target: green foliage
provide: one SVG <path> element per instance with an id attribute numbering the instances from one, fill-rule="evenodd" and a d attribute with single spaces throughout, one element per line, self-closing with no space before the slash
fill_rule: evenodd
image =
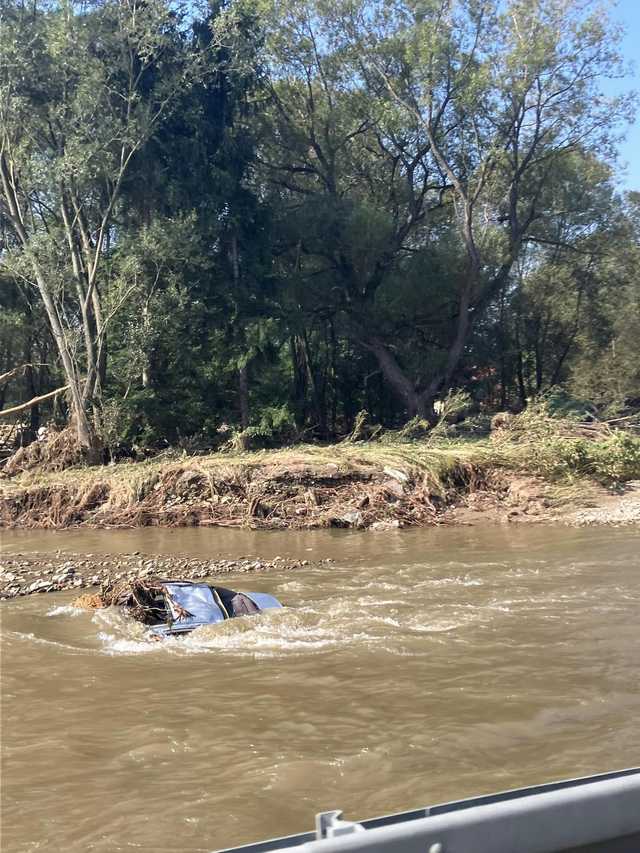
<path id="1" fill-rule="evenodd" d="M 536 405 L 544 408 L 550 417 L 576 421 L 583 421 L 591 419 L 595 413 L 595 408 L 591 402 L 587 400 L 583 400 L 573 397 L 561 388 L 554 388 L 536 400 Z"/>
<path id="2" fill-rule="evenodd" d="M 233 452 L 285 446 L 292 443 L 296 435 L 295 421 L 291 412 L 286 405 L 281 406 L 267 406 L 262 408 L 259 422 L 244 429 L 235 431 L 222 448 L 223 451 Z"/>
<path id="3" fill-rule="evenodd" d="M 551 437 L 545 441 L 533 444 L 527 448 L 526 468 L 547 478 L 558 480 L 574 480 L 584 477 L 593 479 L 605 485 L 612 485 L 638 479 L 640 475 L 640 438 L 626 433 L 616 433 L 599 441 L 566 437 Z"/>
<path id="4" fill-rule="evenodd" d="M 616 432 L 612 436 L 597 444 L 592 448 L 593 464 L 596 477 L 606 482 L 624 482 L 640 478 L 640 438 L 624 432 Z"/>
<path id="5" fill-rule="evenodd" d="M 509 419 L 504 429 L 497 433 L 497 441 L 508 443 L 551 439 L 571 432 L 577 422 L 584 421 L 588 410 L 582 406 L 581 401 L 574 400 L 560 390 L 554 390 L 529 401 L 526 409 L 519 414 Z M 591 417 L 590 410 L 587 416 Z"/>
<path id="6" fill-rule="evenodd" d="M 428 420 L 427 420 L 417 415 L 408 420 L 406 424 L 398 432 L 398 437 L 405 439 L 422 439 L 427 435 L 432 427 Z"/>
<path id="7" fill-rule="evenodd" d="M 240 446 L 276 446 L 302 436 L 310 440 L 396 438 L 430 442 L 451 436 L 452 424 L 472 411 L 481 428 L 491 411 L 527 408 L 509 432 L 510 442 L 541 439 L 539 463 L 555 477 L 582 470 L 611 479 L 626 476 L 630 448 L 599 451 L 565 437 L 562 425 L 598 411 L 626 415 L 640 407 L 640 207 L 635 193 L 620 199 L 616 191 L 615 136 L 633 109 L 630 99 L 605 97 L 601 81 L 619 71 L 616 31 L 593 3 L 576 0 L 461 0 L 455 3 L 372 0 L 231 1 L 197 9 L 165 0 L 143 3 L 54 1 L 32 7 L 6 0 L 0 34 L 1 249 L 0 364 L 7 369 L 22 361 L 45 365 L 5 393 L 19 400 L 69 381 L 77 387 L 73 405 L 89 416 L 107 444 L 219 446 L 229 431 Z"/>
<path id="8" fill-rule="evenodd" d="M 260 419 L 258 423 L 245 429 L 242 434 L 248 439 L 251 447 L 268 447 L 281 446 L 291 443 L 295 435 L 295 424 L 293 416 L 286 404 L 279 406 L 263 406 L 260 413 Z"/>
<path id="9" fill-rule="evenodd" d="M 494 435 L 493 445 L 503 456 L 505 462 L 553 480 L 574 480 L 589 478 L 606 485 L 621 483 L 640 477 L 640 436 L 621 430 L 612 431 L 604 425 L 587 424 L 579 417 L 580 407 L 565 395 L 555 393 L 533 402 L 524 412 L 508 421 L 504 429 Z"/>

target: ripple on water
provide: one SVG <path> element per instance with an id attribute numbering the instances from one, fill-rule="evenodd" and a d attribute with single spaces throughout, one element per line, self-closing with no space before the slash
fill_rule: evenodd
<path id="1" fill-rule="evenodd" d="M 283 611 L 237 620 L 161 642 L 149 641 L 146 629 L 117 611 L 86 612 L 68 608 L 74 593 L 23 598 L 3 603 L 3 710 L 7 723 L 4 744 L 7 853 L 45 849 L 100 853 L 117 849 L 163 849 L 178 836 L 183 850 L 195 853 L 309 828 L 313 813 L 337 803 L 356 818 L 478 793 L 622 766 L 638 758 L 640 699 L 634 688 L 640 650 L 637 627 L 639 534 L 519 530 L 515 532 L 448 530 L 406 534 L 399 549 L 386 553 L 368 537 L 323 538 L 343 564 L 240 578 L 231 575 L 223 581 L 273 591 L 288 605 Z M 206 532 L 211 549 L 218 547 L 220 532 Z"/>
<path id="2" fill-rule="evenodd" d="M 9 631 L 6 635 L 7 641 L 13 639 L 31 644 L 41 645 L 55 647 L 75 652 L 78 652 L 78 647 L 48 638 L 38 636 L 31 632 Z"/>

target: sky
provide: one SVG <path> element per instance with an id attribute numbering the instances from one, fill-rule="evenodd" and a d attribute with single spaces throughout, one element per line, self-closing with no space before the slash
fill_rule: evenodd
<path id="1" fill-rule="evenodd" d="M 616 93 L 633 89 L 640 91 L 640 0 L 618 0 L 617 4 L 612 13 L 613 19 L 621 23 L 626 30 L 622 46 L 622 52 L 627 62 L 635 65 L 633 78 L 622 80 L 610 81 L 606 86 L 607 92 Z M 625 141 L 620 146 L 621 161 L 626 164 L 626 173 L 622 176 L 621 189 L 640 190 L 640 109 L 633 125 L 627 129 Z"/>

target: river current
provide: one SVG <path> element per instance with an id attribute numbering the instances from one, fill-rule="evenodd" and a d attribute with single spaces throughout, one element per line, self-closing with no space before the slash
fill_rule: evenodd
<path id="1" fill-rule="evenodd" d="M 339 807 L 352 820 L 460 797 L 640 764 L 640 529 L 499 528 L 489 527 L 370 533 L 326 532 L 278 533 L 225 530 L 4 532 L 1 546 L 7 551 L 46 551 L 176 553 L 208 557 L 291 556 L 335 562 L 287 571 L 223 577 L 226 587 L 273 592 L 287 605 L 283 611 L 235 620 L 163 643 L 148 642 L 140 626 L 111 611 L 81 612 L 69 607 L 73 593 L 33 596 L 1 604 L 2 660 L 2 851 L 36 851 L 206 851 L 311 829 L 315 812 Z"/>

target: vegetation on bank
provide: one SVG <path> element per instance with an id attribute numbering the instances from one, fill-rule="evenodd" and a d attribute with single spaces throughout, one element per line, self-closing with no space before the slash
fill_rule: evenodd
<path id="1" fill-rule="evenodd" d="M 85 460 L 99 462 L 108 449 L 221 448 L 237 437 L 245 448 L 336 441 L 353 433 L 363 409 L 381 429 L 396 430 L 415 418 L 434 424 L 437 405 L 453 387 L 469 393 L 474 413 L 520 409 L 554 385 L 591 402 L 602 417 L 625 416 L 640 406 L 640 219 L 638 193 L 623 193 L 615 142 L 634 112 L 633 97 L 610 97 L 608 80 L 624 74 L 618 31 L 597 3 L 572 0 L 462 0 L 437 2 L 232 0 L 201 5 L 170 0 L 50 0 L 32 4 L 3 0 L 0 33 L 0 422 L 15 421 L 18 443 L 28 443 L 42 423 L 71 424 Z M 565 456 L 567 469 L 602 470 L 590 450 L 559 445 L 537 463 L 544 470 Z"/>
<path id="2" fill-rule="evenodd" d="M 0 519 L 5 526 L 61 527 L 72 526 L 218 525 L 281 528 L 335 527 L 380 529 L 437 523 L 447 517 L 448 512 L 471 496 L 485 494 L 503 507 L 504 513 L 525 507 L 534 516 L 548 517 L 547 509 L 571 503 L 580 506 L 601 486 L 620 488 L 627 481 L 640 479 L 640 435 L 613 429 L 605 423 L 549 417 L 546 407 L 536 406 L 520 415 L 495 418 L 491 434 L 477 436 L 477 422 L 451 426 L 441 421 L 438 429 L 419 438 L 377 431 L 367 441 L 361 438 L 327 446 L 301 445 L 275 450 L 221 452 L 199 455 L 170 451 L 145 461 L 47 471 L 38 466 L 2 480 L 0 488 Z M 522 478 L 530 484 L 522 491 Z M 519 482 L 520 495 L 513 484 Z"/>

